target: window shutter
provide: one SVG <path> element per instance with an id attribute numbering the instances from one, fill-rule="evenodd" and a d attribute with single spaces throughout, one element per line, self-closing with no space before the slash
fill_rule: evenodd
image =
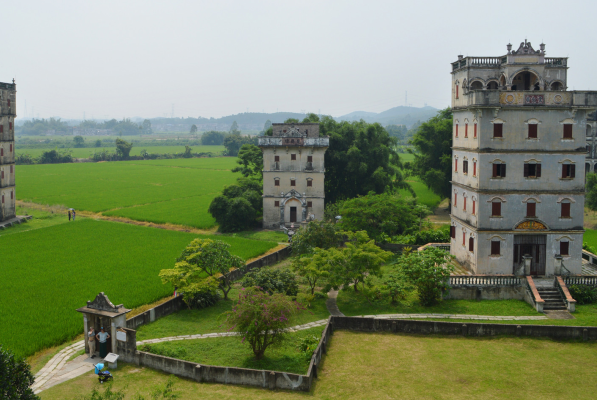
<path id="1" fill-rule="evenodd" d="M 477 162 L 473 161 L 473 176 L 476 176 L 476 163 Z"/>
<path id="2" fill-rule="evenodd" d="M 475 208 L 476 204 L 475 200 L 473 200 L 472 205 L 472 214 L 475 215 L 476 207 Z"/>
<path id="3" fill-rule="evenodd" d="M 0 148 L 0 156 L 3 156 L 4 155 L 4 151 L 3 148 Z"/>
<path id="4" fill-rule="evenodd" d="M 279 162 L 279 156 L 275 156 L 275 162 Z"/>
<path id="5" fill-rule="evenodd" d="M 524 177 L 528 177 L 529 175 L 529 166 L 526 162 L 524 165 L 523 174 Z"/>
<path id="6" fill-rule="evenodd" d="M 501 164 L 501 177 L 506 177 L 506 164 Z"/>
<path id="7" fill-rule="evenodd" d="M 498 176 L 497 169 L 498 166 L 495 162 L 493 165 L 493 177 L 497 177 Z"/>
<path id="8" fill-rule="evenodd" d="M 571 178 L 575 178 L 575 166 L 576 168 L 575 164 L 572 164 L 571 167 L 570 176 Z"/>
<path id="9" fill-rule="evenodd" d="M 308 179 L 310 180 L 307 180 L 307 185 L 308 187 L 312 187 L 312 180 Z"/>
<path id="10" fill-rule="evenodd" d="M 491 244 L 491 255 L 500 255 L 500 241 L 492 241 Z"/>
<path id="11" fill-rule="evenodd" d="M 454 163 L 455 167 L 455 172 L 459 171 L 458 170 L 458 161 L 459 160 L 455 159 L 455 165 Z"/>
<path id="12" fill-rule="evenodd" d="M 536 177 L 541 177 L 541 164 L 536 164 Z"/>
<path id="13" fill-rule="evenodd" d="M 4 170 L 2 170 L 0 175 L 1 179 L 4 179 Z"/>
<path id="14" fill-rule="evenodd" d="M 275 186 L 279 186 L 279 179 L 276 179 L 275 182 Z"/>
<path id="15" fill-rule="evenodd" d="M 2 196 L 2 204 L 4 204 L 5 203 L 4 196 L 3 194 Z"/>
<path id="16" fill-rule="evenodd" d="M 0 133 L 3 133 L 4 131 L 3 126 L 4 125 L 0 124 Z"/>
<path id="17" fill-rule="evenodd" d="M 455 136 L 458 137 L 458 124 L 456 124 L 455 127 Z"/>
<path id="18" fill-rule="evenodd" d="M 463 232 L 462 237 L 462 245 L 464 246 L 466 242 L 466 234 L 467 233 Z"/>
<path id="19" fill-rule="evenodd" d="M 537 138 L 537 124 L 528 124 L 528 138 Z"/>
<path id="20" fill-rule="evenodd" d="M 11 201 L 13 198 L 13 191 L 10 192 L 11 197 Z"/>
<path id="21" fill-rule="evenodd" d="M 569 242 L 565 242 L 561 241 L 560 244 L 560 255 L 569 255 Z"/>
<path id="22" fill-rule="evenodd" d="M 455 226 L 450 226 L 450 237 L 454 239 L 455 237 Z"/>
<path id="23" fill-rule="evenodd" d="M 468 161 L 463 161 L 463 173 L 467 174 L 468 172 Z"/>
<path id="24" fill-rule="evenodd" d="M 529 203 L 531 202 L 527 203 L 527 217 L 535 217 L 536 208 L 536 204 L 534 203 Z"/>
<path id="25" fill-rule="evenodd" d="M 279 207 L 279 201 L 275 201 L 274 204 L 275 207 Z"/>
<path id="26" fill-rule="evenodd" d="M 9 122 L 9 130 L 12 130 L 12 122 Z"/>
<path id="27" fill-rule="evenodd" d="M 10 167 L 10 173 L 13 173 L 14 171 L 14 167 L 12 164 Z"/>
<path id="28" fill-rule="evenodd" d="M 478 137 L 477 136 L 477 125 L 475 122 L 474 127 L 474 138 Z"/>
<path id="29" fill-rule="evenodd" d="M 561 203 L 561 217 L 566 218 L 570 217 L 570 203 Z"/>
<path id="30" fill-rule="evenodd" d="M 458 206 L 457 205 L 457 193 L 455 193 L 454 196 L 454 207 Z"/>
<path id="31" fill-rule="evenodd" d="M 307 162 L 312 162 L 312 156 L 307 156 Z"/>
<path id="32" fill-rule="evenodd" d="M 456 85 L 456 99 L 460 98 L 459 97 L 459 87 L 460 86 Z"/>
<path id="33" fill-rule="evenodd" d="M 566 139 L 572 139 L 572 124 L 564 124 L 564 131 L 563 138 Z"/>
<path id="34" fill-rule="evenodd" d="M 562 172 L 561 176 L 562 178 L 566 178 L 567 176 L 567 166 L 566 164 L 562 164 Z"/>
<path id="35" fill-rule="evenodd" d="M 13 147 L 12 144 L 9 144 L 9 152 L 12 152 L 13 151 Z"/>
<path id="36" fill-rule="evenodd" d="M 291 160 L 296 160 L 296 154 L 291 154 Z"/>
<path id="37" fill-rule="evenodd" d="M 501 202 L 492 202 L 492 216 L 501 216 Z"/>
<path id="38" fill-rule="evenodd" d="M 312 202 L 310 201 L 307 202 L 307 207 L 310 208 L 312 207 Z"/>
<path id="39" fill-rule="evenodd" d="M 468 137 L 468 124 L 465 124 L 465 137 Z"/>
<path id="40" fill-rule="evenodd" d="M 469 239 L 469 250 L 470 252 L 474 252 L 474 239 L 475 238 L 471 237 Z"/>
<path id="41" fill-rule="evenodd" d="M 466 196 L 465 198 L 463 194 L 463 210 L 466 211 L 467 200 Z"/>
<path id="42" fill-rule="evenodd" d="M 494 125 L 494 137 L 503 137 L 502 134 L 503 133 L 502 128 L 502 124 L 497 123 L 495 124 Z"/>

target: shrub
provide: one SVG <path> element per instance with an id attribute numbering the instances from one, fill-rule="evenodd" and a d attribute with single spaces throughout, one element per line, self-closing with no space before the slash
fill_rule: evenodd
<path id="1" fill-rule="evenodd" d="M 11 351 L 4 349 L 0 344 L 0 398 L 8 400 L 29 400 L 40 399 L 35 395 L 30 387 L 34 382 L 34 378 L 29 366 L 24 359 L 15 357 Z"/>
<path id="2" fill-rule="evenodd" d="M 407 244 L 423 245 L 429 243 L 445 243 L 450 242 L 450 237 L 449 226 L 445 226 L 438 229 L 433 229 L 421 231 L 414 233 L 410 235 L 404 235 L 396 236 L 392 238 L 392 243 Z"/>
<path id="3" fill-rule="evenodd" d="M 298 292 L 298 284 L 295 275 L 286 270 L 260 269 L 262 270 L 252 271 L 246 274 L 242 283 L 243 287 L 258 287 L 270 294 L 279 293 L 285 294 L 289 296 L 296 296 Z"/>
<path id="4" fill-rule="evenodd" d="M 597 288 L 586 285 L 581 284 L 577 285 L 570 285 L 569 288 L 570 293 L 577 302 L 577 304 L 581 305 L 586 304 L 591 304 L 597 302 Z"/>
<path id="5" fill-rule="evenodd" d="M 342 242 L 342 236 L 339 232 L 339 227 L 333 223 L 321 221 L 311 221 L 304 227 L 298 230 L 292 238 L 292 252 L 293 256 L 298 256 L 312 253 L 314 248 L 327 249 L 333 247 L 338 247 Z"/>
<path id="6" fill-rule="evenodd" d="M 287 329 L 291 317 L 304 309 L 299 303 L 291 301 L 289 297 L 278 293 L 271 295 L 254 287 L 242 290 L 237 301 L 233 306 L 232 310 L 227 312 L 227 318 L 226 323 L 229 330 L 239 332 L 243 343 L 246 341 L 251 347 L 256 358 L 261 359 L 269 346 L 279 345 L 289 333 Z"/>
<path id="7" fill-rule="evenodd" d="M 219 294 L 215 289 L 218 285 L 214 285 L 213 288 L 208 288 L 187 294 L 186 292 L 184 295 L 184 300 L 187 305 L 190 309 L 200 309 L 209 307 L 215 305 L 221 298 Z"/>
<path id="8" fill-rule="evenodd" d="M 303 337 L 300 341 L 298 346 L 298 350 L 303 354 L 306 360 L 310 360 L 319 343 L 319 338 L 313 334 L 309 336 Z"/>

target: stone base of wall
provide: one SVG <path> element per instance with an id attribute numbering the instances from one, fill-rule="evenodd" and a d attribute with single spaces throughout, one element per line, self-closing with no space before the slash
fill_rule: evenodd
<path id="1" fill-rule="evenodd" d="M 483 300 L 504 300 L 509 299 L 524 300 L 526 290 L 522 285 L 520 286 L 466 286 L 452 287 L 443 299 Z"/>

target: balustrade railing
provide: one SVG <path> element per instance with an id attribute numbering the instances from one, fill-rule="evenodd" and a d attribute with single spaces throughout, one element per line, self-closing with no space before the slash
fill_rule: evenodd
<path id="1" fill-rule="evenodd" d="M 428 243 L 418 248 L 417 251 L 422 251 L 429 247 L 437 247 L 441 249 L 449 252 L 450 250 L 450 243 Z"/>
<path id="2" fill-rule="evenodd" d="M 522 279 L 513 275 L 464 275 L 460 276 L 450 276 L 449 281 L 449 286 L 520 286 L 522 283 Z"/>
<path id="3" fill-rule="evenodd" d="M 502 57 L 467 57 L 467 58 L 469 65 L 474 66 L 497 66 L 501 65 L 502 61 Z"/>
<path id="4" fill-rule="evenodd" d="M 566 66 L 567 64 L 567 59 L 565 58 L 545 58 L 544 61 L 545 64 L 553 66 Z"/>
<path id="5" fill-rule="evenodd" d="M 563 277 L 564 281 L 565 282 L 567 286 L 574 285 L 580 285 L 597 286 L 597 276 L 565 276 L 567 277 Z"/>

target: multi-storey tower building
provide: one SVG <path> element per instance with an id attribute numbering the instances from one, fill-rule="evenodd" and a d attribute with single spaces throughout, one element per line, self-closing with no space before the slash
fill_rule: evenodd
<path id="1" fill-rule="evenodd" d="M 584 175 L 582 171 L 586 155 L 587 115 L 597 108 L 597 92 L 581 91 L 567 91 L 567 58 L 549 58 L 545 56 L 545 45 L 541 44 L 538 51 L 526 40 L 515 52 L 509 44 L 507 54 L 499 57 L 459 57 L 452 65 L 453 153 L 451 233 L 451 252 L 459 262 L 478 274 L 520 274 L 524 271 L 523 260 L 526 255 L 531 257 L 530 275 L 549 276 L 559 272 L 560 261 L 571 273 L 580 274 L 583 231 L 584 199 Z"/>
<path id="2" fill-rule="evenodd" d="M 324 211 L 324 181 L 325 173 L 324 156 L 329 144 L 329 138 L 319 136 L 319 123 L 301 123 L 289 124 L 273 123 L 273 136 L 260 137 L 257 142 L 263 153 L 264 166 L 263 171 L 263 228 L 278 229 L 284 226 L 288 226 L 292 223 L 304 223 L 310 219 L 322 219 Z"/>
<path id="3" fill-rule="evenodd" d="M 0 222 L 16 217 L 15 168 L 14 122 L 16 116 L 16 85 L 13 80 L 13 84 L 7 83 L 0 83 Z"/>

